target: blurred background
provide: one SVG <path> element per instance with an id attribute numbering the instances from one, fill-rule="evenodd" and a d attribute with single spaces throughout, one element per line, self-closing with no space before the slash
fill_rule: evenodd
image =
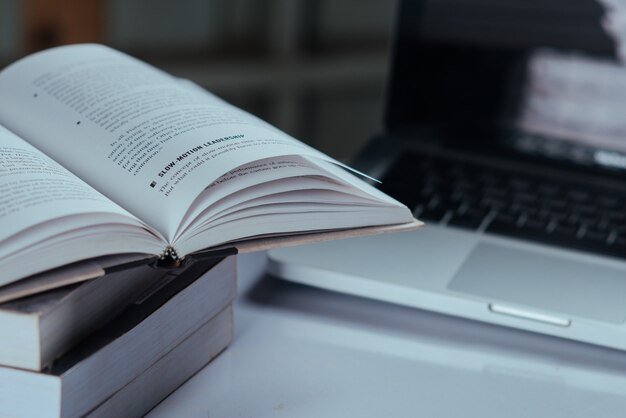
<path id="1" fill-rule="evenodd" d="M 232 103 L 266 120 L 294 136 L 339 159 L 349 159 L 380 127 L 391 32 L 396 1 L 364 0 L 19 0 L 0 0 L 0 68 L 26 54 L 57 45 L 81 42 L 100 42 L 136 56 L 174 75 L 190 79 Z"/>

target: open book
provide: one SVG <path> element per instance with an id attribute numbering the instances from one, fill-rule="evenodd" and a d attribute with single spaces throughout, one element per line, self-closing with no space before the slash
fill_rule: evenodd
<path id="1" fill-rule="evenodd" d="M 113 254 L 134 254 L 157 255 L 179 260 L 191 254 L 222 246 L 244 247 L 261 239 L 265 244 L 248 247 L 257 248 L 316 239 L 304 234 L 326 231 L 349 231 L 354 234 L 414 228 L 420 224 L 406 207 L 348 172 L 345 166 L 253 116 L 229 104 L 189 82 L 182 81 L 129 56 L 101 45 L 83 44 L 56 48 L 31 55 L 0 71 L 0 287 L 27 276 L 81 260 Z M 325 238 L 343 235 L 326 232 Z"/>

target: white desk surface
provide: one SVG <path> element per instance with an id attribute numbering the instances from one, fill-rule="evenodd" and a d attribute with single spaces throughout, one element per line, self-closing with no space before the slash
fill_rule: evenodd
<path id="1" fill-rule="evenodd" d="M 626 416 L 626 353 L 426 312 L 324 291 L 264 276 L 264 254 L 239 256 L 239 294 L 235 307 L 235 339 L 227 350 L 154 409 L 148 417 L 464 417 L 508 417 L 593 418 Z"/>

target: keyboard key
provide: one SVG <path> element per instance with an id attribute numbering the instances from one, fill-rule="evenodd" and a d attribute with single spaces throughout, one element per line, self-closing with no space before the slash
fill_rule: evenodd
<path id="1" fill-rule="evenodd" d="M 598 212 L 598 208 L 594 205 L 589 204 L 585 204 L 585 205 L 576 206 L 574 210 L 579 213 L 586 216 L 591 216 L 596 217 L 596 216 Z"/>
<path id="2" fill-rule="evenodd" d="M 509 184 L 511 188 L 518 190 L 523 190 L 525 191 L 531 188 L 531 182 L 527 179 L 522 178 L 518 177 L 514 177 L 509 180 Z"/>
<path id="3" fill-rule="evenodd" d="M 543 218 L 543 219 L 536 217 L 532 217 L 534 218 L 527 218 L 523 224 L 523 228 L 528 229 L 539 232 L 545 232 L 547 229 L 549 222 L 548 218 Z"/>
<path id="4" fill-rule="evenodd" d="M 557 199 L 546 199 L 541 202 L 542 206 L 550 210 L 561 211 L 567 210 L 568 208 L 568 204 L 565 200 Z"/>
<path id="5" fill-rule="evenodd" d="M 528 204 L 536 202 L 538 198 L 538 195 L 531 192 L 521 191 L 512 195 L 515 202 L 522 202 L 526 204 Z"/>
<path id="6" fill-rule="evenodd" d="M 597 199 L 596 201 L 599 206 L 605 208 L 613 208 L 617 207 L 620 203 L 620 199 L 616 196 L 606 195 L 600 195 Z"/>
<path id="7" fill-rule="evenodd" d="M 482 223 L 487 213 L 483 210 L 475 209 L 469 209 L 459 213 L 454 213 L 448 224 L 465 228 L 472 229 L 477 229 Z"/>
<path id="8" fill-rule="evenodd" d="M 626 214 L 623 209 L 621 210 L 607 212 L 605 216 L 609 219 L 610 222 L 625 222 L 626 220 Z"/>
<path id="9" fill-rule="evenodd" d="M 508 206 L 509 204 L 506 199 L 500 199 L 492 197 L 485 197 L 480 201 L 480 205 L 483 207 L 492 208 L 492 209 L 499 210 L 504 208 Z"/>
<path id="10" fill-rule="evenodd" d="M 518 217 L 512 215 L 507 213 L 507 214 L 500 213 L 494 217 L 489 224 L 486 231 L 496 233 L 496 234 L 513 235 L 515 236 L 519 231 L 517 224 Z"/>
<path id="11" fill-rule="evenodd" d="M 507 212 L 511 213 L 511 214 L 519 216 L 519 215 L 523 214 L 527 216 L 532 216 L 539 215 L 541 211 L 540 207 L 536 205 L 529 204 L 520 202 L 514 202 L 508 207 Z"/>
<path id="12" fill-rule="evenodd" d="M 549 184 L 543 184 L 538 187 L 538 192 L 542 195 L 544 196 L 555 197 L 561 194 L 558 186 Z"/>
<path id="13" fill-rule="evenodd" d="M 544 216 L 552 220 L 554 220 L 558 222 L 563 222 L 568 220 L 570 216 L 570 214 L 567 210 L 561 211 L 555 210 L 557 211 L 554 210 L 550 211 L 540 212 L 544 214 Z"/>
<path id="14" fill-rule="evenodd" d="M 618 235 L 616 239 L 611 243 L 611 246 L 616 248 L 619 247 L 624 248 L 626 251 L 626 235 Z"/>
<path id="15" fill-rule="evenodd" d="M 601 242 L 605 243 L 607 241 L 609 234 L 609 230 L 602 229 L 595 227 L 588 227 L 590 228 L 585 228 L 583 233 L 582 238 L 588 241 Z"/>
<path id="16" fill-rule="evenodd" d="M 577 202 L 585 202 L 590 200 L 592 196 L 590 192 L 585 190 L 577 189 L 572 190 L 568 191 L 566 195 L 569 200 Z"/>
<path id="17" fill-rule="evenodd" d="M 551 236 L 560 242 L 572 240 L 572 241 L 577 239 L 577 235 L 579 229 L 573 225 L 568 223 L 556 223 L 554 227 L 549 230 L 549 235 Z"/>
<path id="18" fill-rule="evenodd" d="M 493 187 L 486 187 L 483 192 L 483 197 L 487 198 L 504 199 L 509 200 L 509 197 L 506 189 L 499 188 Z"/>

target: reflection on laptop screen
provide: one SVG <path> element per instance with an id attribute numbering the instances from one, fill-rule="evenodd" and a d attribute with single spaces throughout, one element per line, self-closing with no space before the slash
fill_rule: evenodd
<path id="1" fill-rule="evenodd" d="M 513 144 L 523 151 L 543 153 L 557 157 L 567 157 L 584 163 L 593 161 L 600 164 L 620 168 L 626 168 L 626 118 L 626 70 L 620 65 L 613 61 L 589 57 L 579 53 L 568 53 L 552 50 L 537 50 L 529 56 L 526 74 L 526 82 L 517 126 L 527 135 L 521 135 L 514 138 Z"/>
<path id="2" fill-rule="evenodd" d="M 568 0 L 547 2 L 540 0 L 427 0 L 422 2 L 405 2 L 401 17 L 400 31 L 387 125 L 390 132 L 404 135 L 422 131 L 425 126 L 433 129 L 451 145 L 492 150 L 506 150 L 584 165 L 626 169 L 626 56 L 626 5 L 616 0 Z"/>

